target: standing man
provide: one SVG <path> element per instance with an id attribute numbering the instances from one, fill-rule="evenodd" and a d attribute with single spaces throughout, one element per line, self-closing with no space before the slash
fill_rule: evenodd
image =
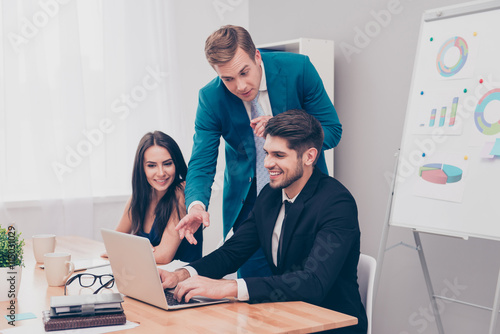
<path id="1" fill-rule="evenodd" d="M 188 302 L 195 294 L 213 298 L 234 297 L 242 301 L 262 302 L 271 301 L 303 301 L 358 317 L 358 325 L 332 331 L 336 333 L 367 334 L 367 317 L 360 298 L 357 280 L 357 268 L 360 251 L 360 234 L 355 200 L 347 189 L 337 180 L 322 173 L 315 165 L 322 147 L 323 134 L 320 123 L 312 116 L 300 110 L 292 110 L 280 114 L 269 120 L 265 130 L 266 138 L 264 148 L 267 155 L 264 163 L 270 175 L 270 183 L 263 188 L 249 216 L 231 238 L 222 246 L 210 254 L 173 273 L 159 270 L 164 289 L 176 287 L 174 295 L 179 301 L 184 297 Z M 273 275 L 269 277 L 256 277 L 233 280 L 219 279 L 242 265 L 261 246 Z"/>
<path id="2" fill-rule="evenodd" d="M 191 158 L 189 163 L 185 193 L 188 213 L 177 225 L 181 238 L 185 237 L 191 243 L 197 243 L 193 235 L 201 224 L 209 225 L 208 206 L 215 174 L 220 137 L 224 137 L 226 166 L 224 176 L 223 203 L 223 231 L 225 237 L 232 227 L 235 232 L 249 214 L 262 187 L 269 182 L 269 176 L 263 167 L 263 132 L 268 119 L 290 109 L 302 109 L 314 116 L 321 122 L 325 136 L 323 150 L 330 149 L 336 146 L 340 140 L 342 130 L 335 109 L 324 88 L 321 79 L 307 56 L 281 52 L 266 52 L 261 54 L 256 48 L 248 32 L 242 27 L 228 25 L 221 28 L 208 37 L 205 46 L 206 59 L 219 75 L 199 91 L 199 104 L 196 116 L 194 142 Z M 239 272 L 241 277 L 269 276 L 271 272 L 265 261 L 261 249 Z M 327 168 L 322 151 L 318 163 L 319 169 L 327 174 Z"/>

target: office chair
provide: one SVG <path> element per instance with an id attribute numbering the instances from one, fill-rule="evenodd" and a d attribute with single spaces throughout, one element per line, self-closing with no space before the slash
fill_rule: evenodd
<path id="1" fill-rule="evenodd" d="M 376 260 L 372 257 L 368 255 L 364 254 L 360 254 L 358 265 L 358 278 L 359 292 L 364 306 L 366 311 L 368 322 L 368 329 L 367 334 L 371 334 L 372 320 L 372 312 L 374 289 L 374 285 L 376 266 Z"/>

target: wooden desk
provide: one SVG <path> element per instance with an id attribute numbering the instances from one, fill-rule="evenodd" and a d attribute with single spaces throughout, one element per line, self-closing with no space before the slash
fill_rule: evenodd
<path id="1" fill-rule="evenodd" d="M 302 302 L 290 302 L 251 304 L 235 302 L 174 311 L 166 311 L 125 296 L 123 306 L 128 320 L 141 324 L 137 328 L 116 333 L 212 333 L 216 334 L 225 333 L 306 333 L 349 326 L 357 324 L 357 318 Z M 23 333 L 44 333 L 41 317 L 41 311 L 49 309 L 50 297 L 64 294 L 64 287 L 48 287 L 43 270 L 36 266 L 32 249 L 32 240 L 26 240 L 26 246 L 24 251 L 25 265 L 23 269 L 20 289 L 16 303 L 16 313 L 34 313 L 38 319 L 15 321 L 16 327 L 23 326 Z M 80 237 L 57 237 L 56 252 L 70 252 L 73 260 L 82 259 L 97 258 L 105 249 L 103 243 Z M 0 306 L 2 318 L 0 322 L 0 330 L 12 328 L 3 316 L 10 302 L 1 302 Z M 77 283 L 70 286 L 69 294 L 79 293 L 80 288 Z"/>

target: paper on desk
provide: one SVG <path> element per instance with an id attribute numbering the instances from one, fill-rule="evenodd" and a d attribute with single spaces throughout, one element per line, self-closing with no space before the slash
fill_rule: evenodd
<path id="1" fill-rule="evenodd" d="M 187 263 L 189 262 L 184 262 L 179 260 L 175 260 L 165 265 L 158 266 L 158 268 L 166 270 L 171 272 L 183 267 L 189 264 Z"/>
<path id="2" fill-rule="evenodd" d="M 83 328 L 57 331 L 57 334 L 101 334 L 119 331 L 122 330 L 131 329 L 140 325 L 133 322 L 127 320 L 127 321 L 124 325 L 104 326 L 87 328 Z M 25 334 L 26 328 L 22 326 L 18 326 L 13 328 L 2 330 L 0 330 L 0 333 L 5 334 Z M 40 330 L 43 331 L 43 326 Z"/>
<path id="3" fill-rule="evenodd" d="M 7 315 L 3 316 L 7 319 L 8 322 L 13 321 L 17 321 L 34 319 L 38 318 L 36 316 L 36 315 L 30 312 L 26 313 L 18 314 L 14 314 L 14 319 L 11 318 L 11 315 Z"/>

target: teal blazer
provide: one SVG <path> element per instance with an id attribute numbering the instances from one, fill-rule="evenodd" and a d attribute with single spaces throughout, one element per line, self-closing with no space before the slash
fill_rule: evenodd
<path id="1" fill-rule="evenodd" d="M 221 79 L 217 77 L 200 90 L 198 108 L 196 113 L 194 142 L 188 169 L 185 192 L 187 207 L 195 200 L 201 201 L 208 207 L 216 169 L 220 136 L 225 139 L 225 157 L 226 163 L 224 175 L 223 200 L 223 228 L 224 236 L 228 233 L 236 220 L 246 198 L 255 175 L 256 156 L 254 140 L 249 118 L 242 100 L 228 91 Z M 342 128 L 334 107 L 325 90 L 319 75 L 307 56 L 283 52 L 262 52 L 268 92 L 273 115 L 292 109 L 302 109 L 317 118 L 322 125 L 325 135 L 323 150 L 331 149 L 337 145 L 341 138 Z M 316 166 L 326 174 L 327 168 L 322 151 Z"/>

